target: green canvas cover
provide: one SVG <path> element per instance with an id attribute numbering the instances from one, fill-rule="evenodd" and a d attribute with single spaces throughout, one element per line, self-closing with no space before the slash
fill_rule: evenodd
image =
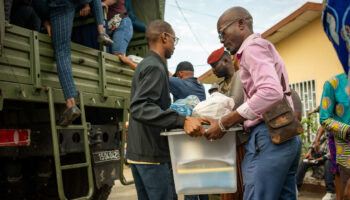
<path id="1" fill-rule="evenodd" d="M 138 20 L 139 20 L 147 25 L 148 24 L 152 21 L 156 19 L 164 19 L 165 1 L 166 0 L 132 0 L 132 2 L 133 10 Z"/>

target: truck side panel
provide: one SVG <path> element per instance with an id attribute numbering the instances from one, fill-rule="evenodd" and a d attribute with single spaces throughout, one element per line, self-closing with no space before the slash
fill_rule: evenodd
<path id="1" fill-rule="evenodd" d="M 17 83 L 31 86 L 35 88 L 51 87 L 57 89 L 61 88 L 59 83 L 54 55 L 54 51 L 51 44 L 51 38 L 44 34 L 39 33 L 19 27 L 15 26 L 7 29 L 4 42 L 4 48 L 3 55 L 0 59 L 0 82 L 4 81 L 11 83 Z M 118 97 L 122 99 L 128 99 L 130 94 L 131 80 L 134 72 L 127 66 L 122 64 L 117 56 L 102 52 L 80 45 L 72 43 L 72 69 L 75 83 L 78 91 L 100 95 L 104 98 L 109 97 Z M 104 107 L 115 107 L 115 105 L 104 105 Z M 64 101 L 60 98 L 58 102 Z M 46 102 L 46 99 L 41 100 Z"/>

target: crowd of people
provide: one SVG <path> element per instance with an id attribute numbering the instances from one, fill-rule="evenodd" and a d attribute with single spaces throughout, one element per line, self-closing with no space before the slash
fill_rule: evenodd
<path id="1" fill-rule="evenodd" d="M 58 0 L 54 1 L 42 0 L 5 0 L 5 19 L 15 25 L 39 31 L 46 31 L 52 38 L 59 78 L 66 102 L 66 109 L 59 124 L 68 127 L 81 113 L 74 101 L 78 94 L 74 84 L 71 63 L 71 49 L 70 44 L 74 15 L 77 10 L 81 16 L 93 15 L 95 19 L 98 43 L 112 47 L 111 53 L 135 70 L 131 88 L 129 128 L 127 142 L 127 158 L 131 168 L 137 191 L 138 199 L 162 200 L 169 199 L 177 199 L 174 183 L 167 137 L 159 136 L 163 129 L 183 128 L 187 135 L 194 137 L 205 137 L 209 140 L 220 140 L 230 127 L 242 123 L 246 132 L 237 135 L 237 192 L 233 194 L 222 194 L 220 199 L 257 199 L 262 200 L 297 199 L 297 192 L 301 187 L 308 167 L 324 165 L 324 176 L 327 192 L 322 200 L 341 199 L 350 199 L 350 155 L 348 134 L 350 134 L 349 85 L 347 76 L 349 65 L 350 40 L 345 28 L 333 29 L 334 19 L 333 15 L 337 15 L 345 27 L 348 23 L 346 15 L 349 4 L 344 1 L 328 1 L 324 2 L 323 20 L 325 31 L 336 49 L 346 73 L 333 76 L 325 83 L 320 106 L 320 127 L 313 142 L 300 163 L 301 141 L 299 135 L 277 145 L 271 140 L 269 130 L 262 115 L 280 103 L 285 97 L 299 120 L 301 120 L 301 101 L 297 93 L 290 88 L 287 70 L 282 59 L 272 43 L 262 38 L 260 34 L 253 32 L 253 18 L 247 10 L 241 7 L 233 7 L 225 11 L 219 18 L 217 24 L 217 31 L 223 47 L 212 52 L 207 61 L 216 76 L 224 79 L 220 82 L 213 84 L 208 93 L 219 92 L 234 99 L 235 105 L 232 112 L 218 119 L 200 118 L 185 116 L 169 108 L 171 104 L 170 92 L 175 101 L 194 94 L 203 102 L 206 98 L 204 87 L 194 76 L 194 67 L 188 60 L 179 63 L 174 74 L 168 71 L 166 60 L 171 58 L 179 39 L 170 24 L 162 20 L 152 21 L 147 27 L 135 18 L 130 0 L 84 0 L 80 1 Z M 149 49 L 148 53 L 139 64 L 134 63 L 125 56 L 128 44 L 133 34 L 134 29 L 145 33 Z M 208 195 L 185 195 L 186 200 L 199 199 L 209 199 Z M 107 10 L 108 30 L 104 27 L 103 7 Z M 206 131 L 202 124 L 210 124 Z"/>

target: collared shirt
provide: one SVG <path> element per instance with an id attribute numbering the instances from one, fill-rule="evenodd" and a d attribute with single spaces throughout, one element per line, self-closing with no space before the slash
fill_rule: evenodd
<path id="1" fill-rule="evenodd" d="M 156 53 L 152 51 L 149 51 L 146 56 L 138 65 L 135 71 L 132 83 L 130 99 L 130 113 L 127 142 L 127 158 L 133 161 L 139 162 L 156 163 L 170 162 L 170 155 L 167 137 L 160 136 L 162 129 L 166 128 L 170 129 L 177 128 L 182 128 L 186 117 L 169 108 L 171 104 L 169 89 L 169 82 L 168 69 L 163 59 Z"/>
<path id="2" fill-rule="evenodd" d="M 206 99 L 205 90 L 203 84 L 199 83 L 195 77 L 191 77 L 189 78 L 183 79 L 176 77 L 169 77 L 169 87 L 170 93 L 172 93 L 174 98 L 174 102 L 179 99 L 185 99 L 188 95 L 193 95 L 197 96 L 200 100 L 200 101 L 204 101 Z"/>
<path id="3" fill-rule="evenodd" d="M 245 101 L 241 106 L 237 108 L 237 112 L 243 117 L 249 120 L 245 120 L 245 127 L 248 128 L 258 124 L 263 121 L 262 114 L 273 107 L 283 99 L 283 91 L 281 83 L 282 72 L 286 83 L 286 92 L 290 92 L 288 77 L 286 69 L 283 61 L 272 43 L 262 38 L 260 34 L 253 34 L 245 39 L 237 53 L 240 64 L 240 76 L 242 84 L 249 97 L 246 96 Z M 293 108 L 292 98 L 288 95 L 287 98 L 292 108 Z"/>

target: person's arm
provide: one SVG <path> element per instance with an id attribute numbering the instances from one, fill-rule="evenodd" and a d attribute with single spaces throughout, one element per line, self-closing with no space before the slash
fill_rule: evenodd
<path id="1" fill-rule="evenodd" d="M 157 127 L 164 128 L 183 128 L 188 135 L 193 136 L 200 136 L 204 134 L 204 130 L 201 124 L 201 119 L 197 118 L 190 117 L 182 115 L 175 111 L 169 108 L 164 110 L 155 103 L 160 100 L 163 85 L 164 79 L 166 79 L 165 75 L 159 67 L 155 66 L 149 66 L 141 72 L 139 77 L 140 85 L 136 88 L 135 95 L 131 100 L 130 109 L 130 115 L 133 119 L 142 123 Z"/>
<path id="2" fill-rule="evenodd" d="M 270 51 L 267 47 L 256 44 L 246 48 L 243 55 L 245 63 L 242 63 L 247 70 L 248 70 L 253 83 L 257 90 L 255 94 L 247 94 L 251 96 L 247 101 L 237 108 L 237 112 L 245 118 L 250 120 L 254 120 L 264 113 L 268 110 L 272 108 L 283 99 L 283 90 L 281 84 L 281 80 L 276 71 L 275 67 L 275 63 Z M 247 91 L 248 93 L 251 91 Z"/>
<path id="3" fill-rule="evenodd" d="M 131 100 L 130 109 L 130 116 L 134 119 L 143 123 L 146 124 L 163 128 L 176 128 L 184 126 L 185 116 L 179 114 L 174 110 L 171 109 L 163 110 L 156 103 L 160 99 L 163 87 L 163 83 L 166 78 L 160 68 L 156 66 L 147 66 L 140 74 L 140 85 L 136 88 L 135 95 Z"/>
<path id="4" fill-rule="evenodd" d="M 320 126 L 316 135 L 316 137 L 314 141 L 311 146 L 312 146 L 313 150 L 314 148 L 315 153 L 318 153 L 319 151 L 320 146 L 319 141 L 322 136 L 324 132 L 324 128 L 321 126 Z"/>
<path id="5" fill-rule="evenodd" d="M 117 55 L 122 62 L 127 65 L 130 66 L 131 69 L 135 70 L 137 66 L 137 64 L 131 61 L 129 58 L 122 54 L 119 54 Z"/>
<path id="6" fill-rule="evenodd" d="M 87 16 L 91 13 L 91 9 L 89 4 L 87 2 L 82 9 L 81 9 L 79 13 L 81 14 L 79 15 L 84 17 Z"/>
<path id="7" fill-rule="evenodd" d="M 334 119 L 334 116 L 336 112 L 336 103 L 335 92 L 333 87 L 330 83 L 329 81 L 326 81 L 324 85 L 321 101 L 320 112 L 320 122 L 324 128 L 334 135 L 337 139 L 348 140 L 348 139 L 347 135 L 350 130 L 350 126 L 347 124 L 341 122 Z"/>
<path id="8" fill-rule="evenodd" d="M 276 72 L 273 59 L 270 54 L 269 50 L 265 47 L 258 45 L 253 45 L 248 48 L 246 48 L 244 54 L 245 60 L 248 64 L 244 64 L 249 72 L 253 81 L 254 85 L 257 89 L 257 92 L 252 95 L 247 101 L 240 106 L 236 110 L 221 118 L 221 124 L 225 127 L 223 128 L 228 128 L 247 119 L 252 120 L 256 119 L 262 114 L 282 100 L 283 96 L 283 92 L 279 77 Z M 206 134 L 209 139 L 221 138 L 223 134 L 220 129 L 219 124 L 219 120 L 207 120 L 211 125 Z"/>
<path id="9" fill-rule="evenodd" d="M 109 7 L 110 6 L 118 2 L 116 1 L 118 0 L 107 0 L 103 1 L 103 4 Z"/>
<path id="10" fill-rule="evenodd" d="M 134 14 L 132 7 L 132 5 L 131 0 L 125 0 L 125 7 L 128 13 L 130 19 L 131 19 L 134 29 L 139 32 L 145 32 L 146 30 L 146 25 L 139 21 Z"/>

